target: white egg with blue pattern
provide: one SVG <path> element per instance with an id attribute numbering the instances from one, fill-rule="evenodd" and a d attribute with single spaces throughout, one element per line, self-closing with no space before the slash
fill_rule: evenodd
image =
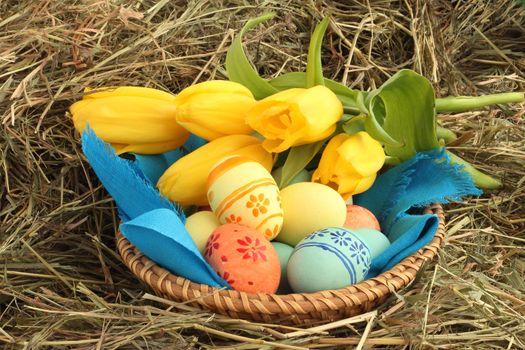
<path id="1" fill-rule="evenodd" d="M 369 248 L 356 234 L 347 229 L 338 227 L 332 227 L 319 230 L 300 241 L 295 247 L 288 261 L 287 272 L 288 282 L 295 293 L 307 293 L 341 288 L 361 282 L 370 269 L 371 255 Z"/>

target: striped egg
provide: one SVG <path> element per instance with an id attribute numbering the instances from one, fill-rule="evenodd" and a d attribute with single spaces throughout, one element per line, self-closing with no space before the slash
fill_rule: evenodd
<path id="1" fill-rule="evenodd" d="M 280 231 L 283 223 L 283 212 L 279 190 L 272 176 L 262 165 L 247 158 L 239 157 L 231 157 L 218 163 L 209 174 L 207 184 L 207 196 L 211 208 L 221 223 L 234 223 L 251 227 L 262 234 L 270 240 L 276 237 Z"/>
<path id="2" fill-rule="evenodd" d="M 287 279 L 292 290 L 297 293 L 309 293 L 342 288 L 363 281 L 370 268 L 371 260 L 371 252 L 368 246 L 361 240 L 359 235 L 348 229 L 340 227 L 331 227 L 316 231 L 299 242 L 295 247 L 289 258 L 287 266 Z"/>

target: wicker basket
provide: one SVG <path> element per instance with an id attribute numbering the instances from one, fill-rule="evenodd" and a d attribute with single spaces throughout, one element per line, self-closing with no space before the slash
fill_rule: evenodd
<path id="1" fill-rule="evenodd" d="M 425 262 L 433 258 L 444 241 L 445 233 L 444 214 L 441 205 L 433 205 L 424 211 L 428 213 L 432 212 L 438 215 L 440 222 L 438 232 L 430 243 L 416 253 L 408 257 L 388 271 L 376 277 L 351 286 L 336 290 L 329 290 L 313 293 L 298 293 L 285 295 L 267 294 L 250 294 L 237 291 L 214 288 L 207 285 L 194 283 L 187 279 L 173 275 L 165 269 L 157 265 L 142 254 L 125 238 L 117 232 L 117 247 L 124 262 L 134 274 L 147 284 L 159 295 L 171 300 L 188 302 L 193 305 L 235 318 L 287 325 L 310 325 L 334 321 L 368 312 L 383 303 L 393 291 L 397 291 L 411 283 L 415 278 L 418 271 Z"/>

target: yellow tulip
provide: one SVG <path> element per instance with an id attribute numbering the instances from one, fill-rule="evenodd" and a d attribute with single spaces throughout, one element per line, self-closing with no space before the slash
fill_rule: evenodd
<path id="1" fill-rule="evenodd" d="M 331 139 L 324 150 L 318 167 L 314 172 L 312 176 L 312 181 L 321 183 L 330 186 L 339 192 L 345 200 L 355 194 L 361 193 L 370 188 L 375 180 L 377 172 L 381 169 L 385 160 L 385 154 L 381 144 L 371 137 L 365 132 L 359 132 L 352 135 L 342 133 L 337 135 Z"/>
<path id="2" fill-rule="evenodd" d="M 166 170 L 157 183 L 157 187 L 162 195 L 182 205 L 208 205 L 206 184 L 208 175 L 215 164 L 224 158 L 230 156 L 240 156 L 247 157 L 256 161 L 263 165 L 270 172 L 273 163 L 272 155 L 263 148 L 260 141 L 255 137 L 247 135 L 229 135 L 214 140 L 197 149 L 175 162 L 171 167 Z"/>
<path id="3" fill-rule="evenodd" d="M 176 149 L 182 145 L 189 136 L 189 132 L 175 122 L 176 103 L 175 98 L 172 94 L 151 88 L 124 86 L 104 89 L 93 92 L 88 90 L 82 100 L 73 104 L 70 108 L 75 128 L 81 133 L 88 124 L 102 140 L 111 143 L 118 153 L 132 152 L 144 154 L 157 154 Z"/>
<path id="4" fill-rule="evenodd" d="M 175 101 L 177 106 L 176 117 L 177 122 L 192 133 L 207 140 L 213 140 L 223 136 L 237 134 L 250 134 L 253 130 L 245 123 L 246 112 L 255 104 L 255 100 L 250 90 L 240 84 L 229 81 L 214 80 L 201 83 L 191 86 L 185 89 L 176 96 Z"/>
<path id="5" fill-rule="evenodd" d="M 277 153 L 285 151 L 291 147 L 319 141 L 331 135 L 335 130 L 335 124 L 342 117 L 343 107 L 336 95 L 328 88 L 319 85 L 308 89 L 296 88 L 285 90 L 270 96 L 258 102 L 248 113 L 247 122 L 252 128 L 265 137 L 263 146 L 267 151 Z"/>

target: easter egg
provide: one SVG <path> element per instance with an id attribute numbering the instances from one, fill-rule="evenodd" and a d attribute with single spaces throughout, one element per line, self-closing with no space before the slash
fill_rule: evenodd
<path id="1" fill-rule="evenodd" d="M 284 215 L 284 221 L 283 226 L 277 240 L 284 243 L 294 246 L 300 241 L 308 235 L 320 229 L 328 227 L 339 227 L 344 224 L 346 216 L 346 205 L 344 200 L 339 193 L 330 187 L 319 183 L 309 182 L 302 182 L 288 186 L 281 190 L 281 199 Z"/>
<path id="2" fill-rule="evenodd" d="M 283 223 L 283 211 L 281 205 L 280 192 L 270 173 L 260 164 L 249 159 L 240 157 L 230 157 L 217 165 L 208 175 L 207 194 L 210 206 L 221 223 L 236 223 L 251 227 L 261 233 L 269 240 L 275 238 L 280 231 Z"/>
<path id="3" fill-rule="evenodd" d="M 371 258 L 373 259 L 381 254 L 390 247 L 390 242 L 388 238 L 384 234 L 377 230 L 365 228 L 360 228 L 350 230 L 355 233 L 359 238 L 369 249 L 371 254 Z"/>
<path id="4" fill-rule="evenodd" d="M 283 243 L 277 242 L 272 242 L 271 244 L 275 249 L 278 255 L 281 269 L 281 276 L 278 289 L 276 294 L 287 294 L 291 292 L 291 289 L 288 283 L 286 269 L 289 258 L 294 248 L 290 246 Z"/>
<path id="5" fill-rule="evenodd" d="M 271 243 L 260 233 L 252 228 L 237 224 L 226 224 L 218 227 L 209 238 L 205 249 L 204 258 L 212 267 L 233 289 L 249 293 L 275 293 L 279 284 L 281 273 L 279 257 Z"/>
<path id="6" fill-rule="evenodd" d="M 343 226 L 347 228 L 367 228 L 374 229 L 380 231 L 380 226 L 378 221 L 374 214 L 367 209 L 363 207 L 356 205 L 346 205 L 346 218 L 345 222 Z"/>
<path id="7" fill-rule="evenodd" d="M 307 170 L 303 169 L 290 181 L 288 185 L 301 182 L 307 182 L 311 181 L 311 175 Z M 278 168 L 271 172 L 271 174 L 274 178 L 277 184 L 279 185 L 282 177 L 283 166 Z"/>
<path id="8" fill-rule="evenodd" d="M 361 282 L 370 269 L 371 254 L 369 248 L 352 232 L 344 228 L 337 228 L 333 227 L 319 230 L 302 240 L 294 249 L 289 259 L 287 267 L 287 277 L 290 285 L 294 292 L 315 292 L 323 290 L 336 289 Z"/>
<path id="9" fill-rule="evenodd" d="M 213 212 L 209 211 L 201 211 L 193 214 L 188 217 L 186 221 L 185 227 L 195 243 L 199 251 L 203 253 L 207 241 L 209 237 L 215 229 L 221 225 L 221 224 Z"/>

